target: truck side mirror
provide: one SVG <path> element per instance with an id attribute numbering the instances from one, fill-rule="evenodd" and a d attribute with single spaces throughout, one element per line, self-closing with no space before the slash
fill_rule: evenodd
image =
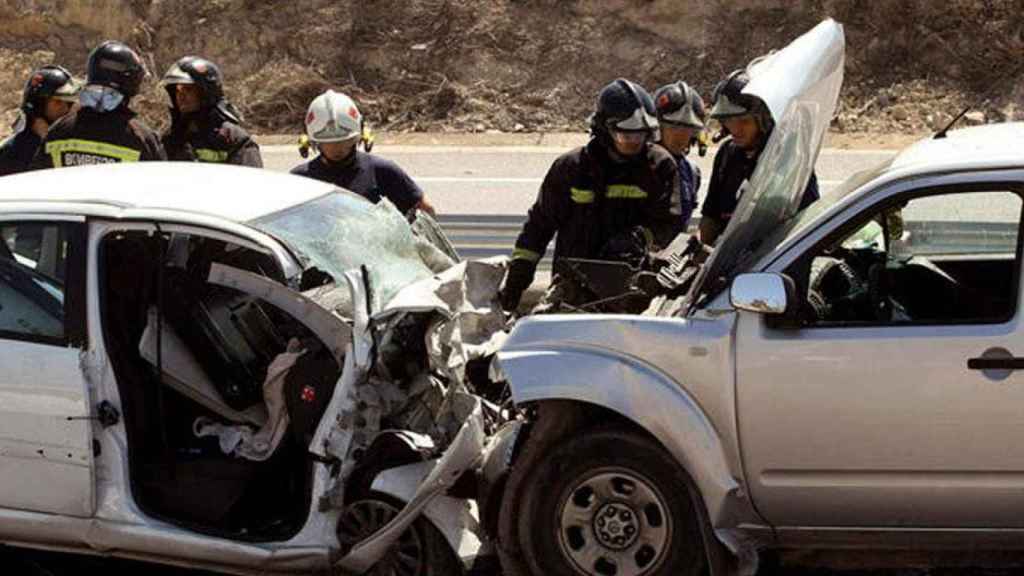
<path id="1" fill-rule="evenodd" d="M 766 315 L 789 315 L 794 309 L 797 302 L 795 285 L 792 279 L 785 275 L 774 273 L 748 273 L 739 275 L 733 280 L 730 291 L 730 301 L 734 308 Z"/>

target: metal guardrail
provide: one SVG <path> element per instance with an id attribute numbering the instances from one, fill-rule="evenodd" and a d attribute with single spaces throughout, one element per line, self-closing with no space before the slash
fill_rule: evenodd
<path id="1" fill-rule="evenodd" d="M 1018 229 L 1016 223 L 997 224 L 988 223 L 927 221 L 915 221 L 905 224 L 918 254 L 1012 252 L 1016 245 Z M 500 255 L 510 255 L 517 237 L 525 220 L 525 215 L 496 215 L 457 214 L 439 216 L 438 222 L 463 259 L 477 259 Z M 551 247 L 538 267 L 540 271 L 551 271 Z M 690 223 L 690 232 L 694 232 L 699 227 L 699 216 L 695 216 Z"/>
<path id="2" fill-rule="evenodd" d="M 517 237 L 525 220 L 525 215 L 500 215 L 457 214 L 453 215 L 439 215 L 438 221 L 442 229 L 454 245 L 462 259 L 477 259 L 500 255 L 510 255 Z M 550 252 L 539 265 L 540 270 L 549 270 L 551 265 Z"/>
<path id="3" fill-rule="evenodd" d="M 477 259 L 500 255 L 510 255 L 525 219 L 525 214 L 518 215 L 443 214 L 438 216 L 438 222 L 463 259 Z M 538 267 L 539 271 L 550 271 L 552 246 L 549 249 Z M 692 233 L 699 226 L 699 216 L 695 216 L 691 219 L 689 227 Z"/>

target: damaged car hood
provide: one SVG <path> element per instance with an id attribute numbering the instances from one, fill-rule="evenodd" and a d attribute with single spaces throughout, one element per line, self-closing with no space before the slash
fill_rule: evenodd
<path id="1" fill-rule="evenodd" d="M 739 203 L 713 253 L 692 286 L 688 299 L 690 310 L 697 304 L 702 294 L 713 293 L 725 286 L 730 278 L 751 263 L 750 255 L 762 248 L 759 244 L 777 228 L 797 213 L 803 192 L 809 181 L 826 131 L 835 111 L 842 82 L 845 53 L 845 40 L 842 26 L 829 18 L 781 50 L 752 63 L 747 69 L 751 80 L 742 92 L 761 98 L 770 112 L 776 126 L 762 151 L 751 179 L 744 183 Z"/>

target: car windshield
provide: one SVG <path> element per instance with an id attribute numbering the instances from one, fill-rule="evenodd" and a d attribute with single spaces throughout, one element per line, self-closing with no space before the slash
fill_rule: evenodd
<path id="1" fill-rule="evenodd" d="M 404 286 L 432 275 L 432 271 L 422 257 L 409 224 L 393 205 L 385 199 L 375 205 L 359 196 L 340 190 L 282 211 L 264 216 L 249 223 L 253 226 L 282 240 L 298 255 L 304 268 L 314 266 L 331 275 L 340 285 L 344 272 L 366 266 L 369 275 L 372 297 L 371 308 L 378 311 Z"/>

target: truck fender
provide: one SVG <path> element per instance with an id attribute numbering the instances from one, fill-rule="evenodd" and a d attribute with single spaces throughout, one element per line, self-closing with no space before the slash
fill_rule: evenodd
<path id="1" fill-rule="evenodd" d="M 549 400 L 568 400 L 599 406 L 622 415 L 658 439 L 694 480 L 714 528 L 731 527 L 737 507 L 746 508 L 742 488 L 730 472 L 723 443 L 711 422 L 691 396 L 667 374 L 635 358 L 596 348 L 560 346 L 555 348 L 519 349 L 499 352 L 492 367 L 492 378 L 508 381 L 514 402 L 519 405 Z"/>

